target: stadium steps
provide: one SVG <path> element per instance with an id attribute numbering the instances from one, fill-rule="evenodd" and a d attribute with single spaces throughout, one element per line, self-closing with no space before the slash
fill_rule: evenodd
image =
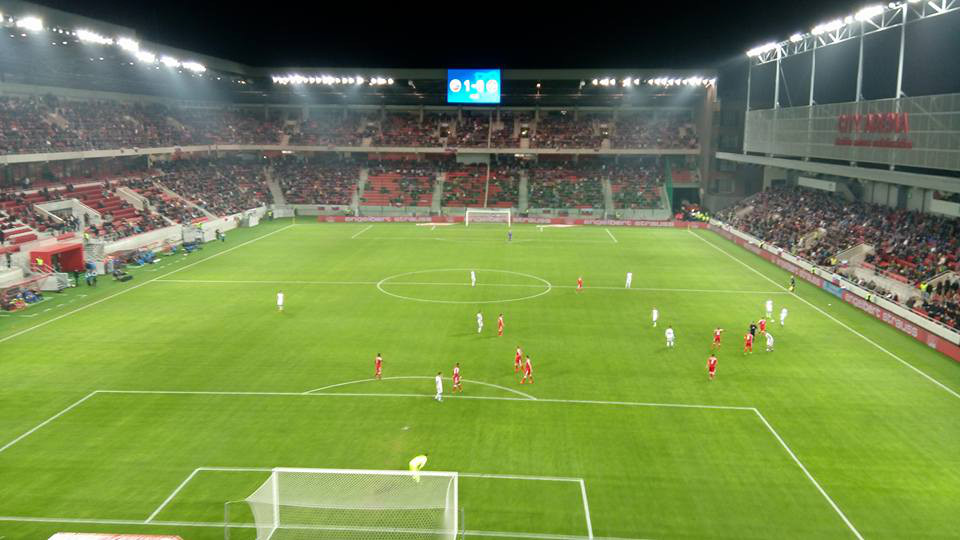
<path id="1" fill-rule="evenodd" d="M 445 179 L 446 181 L 446 173 L 439 173 L 434 182 L 433 191 L 433 195 L 431 203 L 431 212 L 435 213 L 439 213 L 441 208 Z"/>
<path id="2" fill-rule="evenodd" d="M 263 172 L 266 184 L 273 197 L 274 205 L 286 205 L 287 202 L 282 189 L 278 182 L 273 177 L 273 167 L 265 167 Z"/>
<path id="3" fill-rule="evenodd" d="M 527 171 L 523 170 L 519 172 L 518 201 L 518 210 L 521 212 L 526 212 L 529 206 L 528 175 Z"/>
<path id="4" fill-rule="evenodd" d="M 217 216 L 170 189 L 160 182 L 156 182 L 156 186 L 164 193 L 174 199 L 178 200 L 187 206 L 198 210 L 202 213 L 209 219 L 216 219 Z"/>
<path id="5" fill-rule="evenodd" d="M 355 214 L 358 214 L 360 203 L 360 194 L 364 192 L 368 184 L 369 174 L 369 169 L 366 167 L 361 167 L 358 172 L 358 182 L 357 189 L 354 190 L 351 196 L 351 205 Z"/>
<path id="6" fill-rule="evenodd" d="M 608 177 L 601 180 L 603 193 L 605 215 L 614 215 L 615 211 L 612 185 Z"/>

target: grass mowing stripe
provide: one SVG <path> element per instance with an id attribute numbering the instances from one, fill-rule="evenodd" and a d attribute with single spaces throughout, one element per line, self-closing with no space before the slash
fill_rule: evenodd
<path id="1" fill-rule="evenodd" d="M 759 271 L 755 268 L 742 261 L 723 249 L 690 230 L 689 232 L 705 243 L 724 254 L 771 283 L 787 292 L 805 304 L 859 337 L 904 365 L 913 370 L 955 397 L 960 399 L 960 393 L 952 389 L 912 364 L 904 360 L 895 354 L 849 326 L 798 295 L 791 293 L 784 287 Z"/>
<path id="2" fill-rule="evenodd" d="M 98 304 L 137 289 L 158 279 L 186 269 L 217 257 L 249 244 L 283 231 L 293 226 L 292 224 L 242 243 L 233 247 L 179 268 L 157 277 L 118 292 L 75 309 L 62 315 L 53 318 L 0 339 L 0 343 L 4 342 L 42 327 Z"/>

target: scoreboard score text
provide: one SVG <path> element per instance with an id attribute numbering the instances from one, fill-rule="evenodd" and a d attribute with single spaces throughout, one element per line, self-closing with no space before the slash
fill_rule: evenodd
<path id="1" fill-rule="evenodd" d="M 473 69 L 449 69 L 447 79 L 447 102 L 465 104 L 499 104 L 501 99 L 500 87 L 501 83 L 500 70 L 496 69 L 479 70 Z"/>

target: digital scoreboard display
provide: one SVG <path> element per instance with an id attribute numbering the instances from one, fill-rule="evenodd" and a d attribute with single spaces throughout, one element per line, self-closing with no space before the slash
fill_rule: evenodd
<path id="1" fill-rule="evenodd" d="M 449 69 L 447 79 L 447 102 L 461 104 L 499 104 L 501 100 L 501 74 L 499 69 Z"/>

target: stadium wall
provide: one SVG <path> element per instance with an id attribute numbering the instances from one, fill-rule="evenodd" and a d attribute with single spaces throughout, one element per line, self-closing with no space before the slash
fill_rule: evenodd
<path id="1" fill-rule="evenodd" d="M 791 255 L 778 248 L 766 244 L 762 241 L 716 220 L 711 220 L 708 228 L 722 237 L 829 293 L 936 350 L 960 363 L 960 334 L 936 322 L 895 303 L 874 295 L 871 291 L 862 288 L 832 273 Z"/>

